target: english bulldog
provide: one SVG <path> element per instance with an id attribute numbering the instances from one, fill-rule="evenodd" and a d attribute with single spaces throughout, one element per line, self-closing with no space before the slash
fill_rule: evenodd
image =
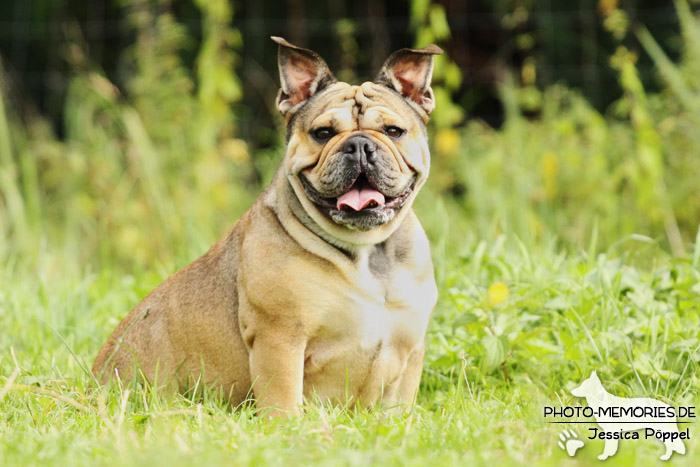
<path id="1" fill-rule="evenodd" d="M 402 49 L 389 56 L 375 80 L 357 85 L 336 80 L 323 59 L 313 51 L 294 46 L 282 38 L 271 37 L 279 45 L 278 62 L 281 86 L 275 103 L 286 121 L 286 152 L 272 181 L 249 210 L 210 251 L 160 284 L 120 322 L 98 354 L 92 370 L 99 380 L 145 378 L 149 383 L 185 392 L 202 383 L 222 393 L 233 406 L 252 396 L 258 408 L 270 416 L 297 415 L 305 399 L 317 399 L 343 404 L 405 409 L 412 406 L 422 374 L 426 330 L 438 296 L 428 241 L 411 205 L 429 175 L 430 159 L 426 126 L 435 104 L 431 83 L 434 55 L 443 52 L 434 44 L 421 49 Z"/>

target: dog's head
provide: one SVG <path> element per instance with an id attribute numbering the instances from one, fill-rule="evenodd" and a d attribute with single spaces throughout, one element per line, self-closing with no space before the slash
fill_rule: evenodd
<path id="1" fill-rule="evenodd" d="M 358 245 L 379 243 L 387 238 L 397 227 L 409 209 L 417 192 L 426 180 L 430 164 L 426 125 L 435 104 L 433 92 L 430 86 L 433 64 L 433 55 L 442 53 L 439 47 L 432 45 L 419 50 L 401 49 L 388 58 L 374 82 L 353 85 L 336 80 L 321 57 L 315 52 L 297 47 L 280 38 L 272 37 L 279 45 L 278 59 L 281 83 L 276 105 L 287 121 L 287 147 L 283 167 L 287 179 L 306 214 L 329 236 L 341 242 Z"/>
<path id="2" fill-rule="evenodd" d="M 571 394 L 577 397 L 585 397 L 597 394 L 600 390 L 602 388 L 602 384 L 595 370 L 594 370 L 589 377 L 585 380 L 578 386 L 571 390 Z"/>

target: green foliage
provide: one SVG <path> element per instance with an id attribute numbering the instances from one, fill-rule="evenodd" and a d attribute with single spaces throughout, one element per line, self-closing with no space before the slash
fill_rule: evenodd
<path id="1" fill-rule="evenodd" d="M 529 245 L 553 238 L 570 248 L 587 249 L 592 238 L 598 248 L 607 248 L 623 237 L 634 233 L 649 237 L 677 257 L 685 257 L 687 244 L 693 239 L 700 217 L 700 193 L 696 188 L 695 176 L 700 172 L 700 161 L 693 155 L 700 153 L 699 122 L 693 96 L 697 94 L 700 74 L 691 72 L 700 40 L 697 34 L 698 22 L 679 4 L 679 13 L 683 18 L 684 53 L 679 63 L 673 63 L 642 28 L 639 38 L 657 62 L 665 86 L 660 94 L 649 94 L 644 88 L 635 67 L 636 56 L 622 46 L 610 60 L 616 70 L 624 93 L 607 115 L 599 112 L 578 93 L 559 85 L 540 90 L 532 86 L 516 87 L 512 78 L 501 86 L 501 98 L 506 114 L 506 123 L 499 132 L 477 121 L 470 122 L 462 134 L 439 127 L 434 136 L 435 153 L 432 186 L 442 193 L 447 193 L 451 211 L 467 217 L 480 238 L 488 238 L 501 233 L 513 234 Z M 524 116 L 533 111 L 538 112 L 535 119 Z"/>
<path id="2" fill-rule="evenodd" d="M 59 140 L 41 119 L 27 119 L 11 106 L 8 93 L 0 93 L 0 325 L 0 457 L 6 465 L 47 464 L 248 464 L 296 462 L 307 464 L 449 464 L 538 463 L 558 465 L 567 457 L 554 444 L 559 427 L 545 424 L 541 415 L 543 405 L 578 404 L 568 391 L 596 368 L 608 390 L 619 395 L 646 395 L 677 404 L 697 404 L 700 387 L 700 192 L 697 188 L 700 146 L 698 107 L 700 40 L 698 24 L 683 1 L 677 3 L 682 26 L 683 58 L 675 63 L 644 28 L 634 29 L 646 52 L 656 61 L 664 89 L 652 94 L 640 82 L 635 55 L 624 47 L 611 59 L 625 92 L 607 114 L 598 111 L 578 93 L 560 85 L 537 90 L 532 79 L 522 88 L 506 82 L 499 91 L 508 119 L 498 131 L 477 120 L 455 129 L 464 113 L 450 101 L 460 77 L 446 60 L 437 66 L 432 175 L 415 206 L 431 240 L 440 297 L 429 332 L 425 371 L 417 408 L 407 417 L 311 405 L 301 420 L 270 422 L 253 416 L 249 406 L 233 413 L 204 388 L 196 396 L 167 398 L 142 387 L 97 388 L 86 370 L 102 342 L 124 314 L 163 279 L 204 251 L 248 208 L 262 187 L 253 174 L 270 174 L 281 157 L 281 146 L 251 155 L 236 133 L 240 85 L 236 72 L 241 41 L 231 22 L 233 11 L 223 3 L 197 0 L 203 23 L 203 42 L 197 53 L 194 78 L 180 57 L 193 43 L 163 5 L 130 0 L 124 5 L 137 41 L 122 59 L 128 85 L 122 92 L 86 61 L 80 41 L 71 48 L 77 66 L 65 106 L 65 137 Z M 443 9 L 425 0 L 411 2 L 419 45 L 449 39 Z M 631 464 L 659 453 L 653 442 L 622 445 L 617 460 Z M 346 56 L 354 50 L 352 23 L 338 25 Z M 602 442 L 580 453 L 583 462 L 592 461 Z M 691 466 L 696 459 L 690 454 L 674 462 Z M 700 448 L 695 435 L 687 445 L 691 454 Z M 626 34 L 620 19 L 610 22 Z"/>
<path id="3" fill-rule="evenodd" d="M 683 394 L 696 394 L 700 386 L 700 381 L 695 370 L 700 362 L 699 346 L 700 324 L 700 272 L 689 260 L 675 261 L 650 270 L 631 267 L 627 256 L 612 258 L 606 253 L 597 256 L 556 254 L 551 250 L 531 252 L 522 244 L 514 251 L 507 251 L 505 237 L 499 237 L 493 242 L 468 242 L 458 246 L 453 254 L 458 256 L 444 278 L 443 295 L 429 335 L 427 367 L 446 375 L 459 375 L 463 372 L 470 381 L 488 386 L 501 384 L 507 377 L 514 384 L 533 383 L 541 388 L 564 387 L 571 381 L 585 378 L 591 368 L 598 368 L 609 379 L 616 377 L 633 393 L 672 399 Z M 509 290 L 502 300 L 494 300 L 494 283 Z"/>
<path id="4" fill-rule="evenodd" d="M 253 171 L 246 143 L 235 136 L 235 121 L 228 107 L 240 98 L 241 86 L 235 73 L 236 49 L 242 45 L 238 32 L 230 26 L 232 11 L 219 2 L 200 2 L 203 25 L 203 41 L 197 55 L 197 78 L 193 79 L 179 56 L 192 42 L 165 7 L 168 2 L 154 3 L 130 0 L 124 8 L 137 39 L 121 59 L 128 86 L 123 94 L 99 71 L 80 65 L 68 90 L 64 116 L 65 138 L 59 142 L 41 121 L 24 125 L 10 107 L 3 105 L 0 123 L 0 141 L 5 147 L 1 161 L 4 177 L 0 176 L 3 192 L 1 218 L 6 208 L 9 217 L 0 222 L 10 243 L 0 244 L 2 257 L 35 257 L 42 248 L 71 250 L 79 266 L 89 259 L 94 264 L 129 264 L 137 267 L 157 259 L 164 260 L 184 251 L 200 252 L 230 225 L 231 219 L 243 213 L 255 196 L 250 187 Z M 71 45 L 76 63 L 85 63 L 84 44 L 77 42 Z"/>
<path id="5" fill-rule="evenodd" d="M 465 115 L 463 109 L 453 102 L 452 95 L 461 86 L 462 76 L 459 67 L 444 54 L 434 57 L 433 86 L 436 103 L 436 108 L 431 117 L 433 124 L 436 128 L 448 128 L 455 125 L 463 120 Z M 432 43 L 443 44 L 450 39 L 450 31 L 444 7 L 436 4 L 431 4 L 430 0 L 411 1 L 411 23 L 416 35 L 416 47 L 423 47 Z"/>

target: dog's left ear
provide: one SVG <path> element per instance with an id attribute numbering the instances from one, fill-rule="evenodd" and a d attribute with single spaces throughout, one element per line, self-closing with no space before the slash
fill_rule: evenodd
<path id="1" fill-rule="evenodd" d="M 278 94 L 276 102 L 279 111 L 286 117 L 291 116 L 290 111 L 300 103 L 305 101 L 329 84 L 336 81 L 324 60 L 315 52 L 295 46 L 283 38 L 272 36 L 271 39 L 279 45 L 278 58 L 278 64 L 280 76 L 281 88 Z"/>
<path id="2" fill-rule="evenodd" d="M 376 83 L 385 85 L 395 90 L 407 99 L 417 104 L 426 113 L 426 117 L 434 110 L 435 104 L 434 94 L 430 86 L 433 69 L 433 55 L 438 55 L 443 53 L 442 49 L 436 45 L 432 44 L 420 49 L 402 49 L 395 52 L 387 59 L 375 80 Z"/>

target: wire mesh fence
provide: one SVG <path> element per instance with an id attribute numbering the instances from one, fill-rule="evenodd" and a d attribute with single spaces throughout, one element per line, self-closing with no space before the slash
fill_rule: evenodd
<path id="1" fill-rule="evenodd" d="M 493 85 L 505 68 L 520 72 L 525 62 L 535 68 L 537 85 L 544 86 L 561 81 L 580 89 L 597 108 L 604 109 L 620 95 L 616 73 L 610 68 L 609 59 L 618 43 L 604 27 L 601 9 L 604 2 L 543 0 L 531 2 L 500 2 L 442 0 L 450 30 L 450 40 L 442 44 L 463 73 L 463 84 L 454 97 L 472 115 L 497 123 L 501 112 Z M 368 0 L 354 3 L 293 0 L 262 2 L 258 0 L 233 1 L 233 25 L 241 34 L 240 60 L 236 69 L 246 89 L 243 103 L 253 112 L 262 106 L 260 82 L 275 86 L 274 45 L 267 39 L 271 35 L 282 35 L 301 45 L 313 48 L 326 58 L 332 68 L 353 66 L 357 77 L 370 77 L 388 53 L 397 48 L 413 44 L 415 40 L 410 2 Z M 127 19 L 128 9 L 147 2 L 136 0 L 53 1 L 49 0 L 5 0 L 0 8 L 0 53 L 6 70 L 19 86 L 23 95 L 60 126 L 63 98 L 76 66 L 71 53 L 77 43 L 85 47 L 89 66 L 103 73 L 119 87 L 124 83 L 128 69 L 120 59 L 136 39 L 134 29 Z M 646 1 L 620 3 L 631 25 L 643 23 L 668 50 L 671 55 L 678 54 L 678 20 L 672 1 Z M 172 14 L 188 36 L 182 55 L 184 62 L 193 69 L 203 33 L 201 10 L 193 3 L 176 0 L 171 2 L 154 2 L 154 10 Z M 655 78 L 652 62 L 639 53 L 639 68 L 644 83 L 653 87 Z M 339 54 L 342 42 L 351 40 L 356 46 Z M 628 40 L 632 49 L 638 46 L 631 36 Z M 354 53 L 349 61 L 343 57 Z"/>

